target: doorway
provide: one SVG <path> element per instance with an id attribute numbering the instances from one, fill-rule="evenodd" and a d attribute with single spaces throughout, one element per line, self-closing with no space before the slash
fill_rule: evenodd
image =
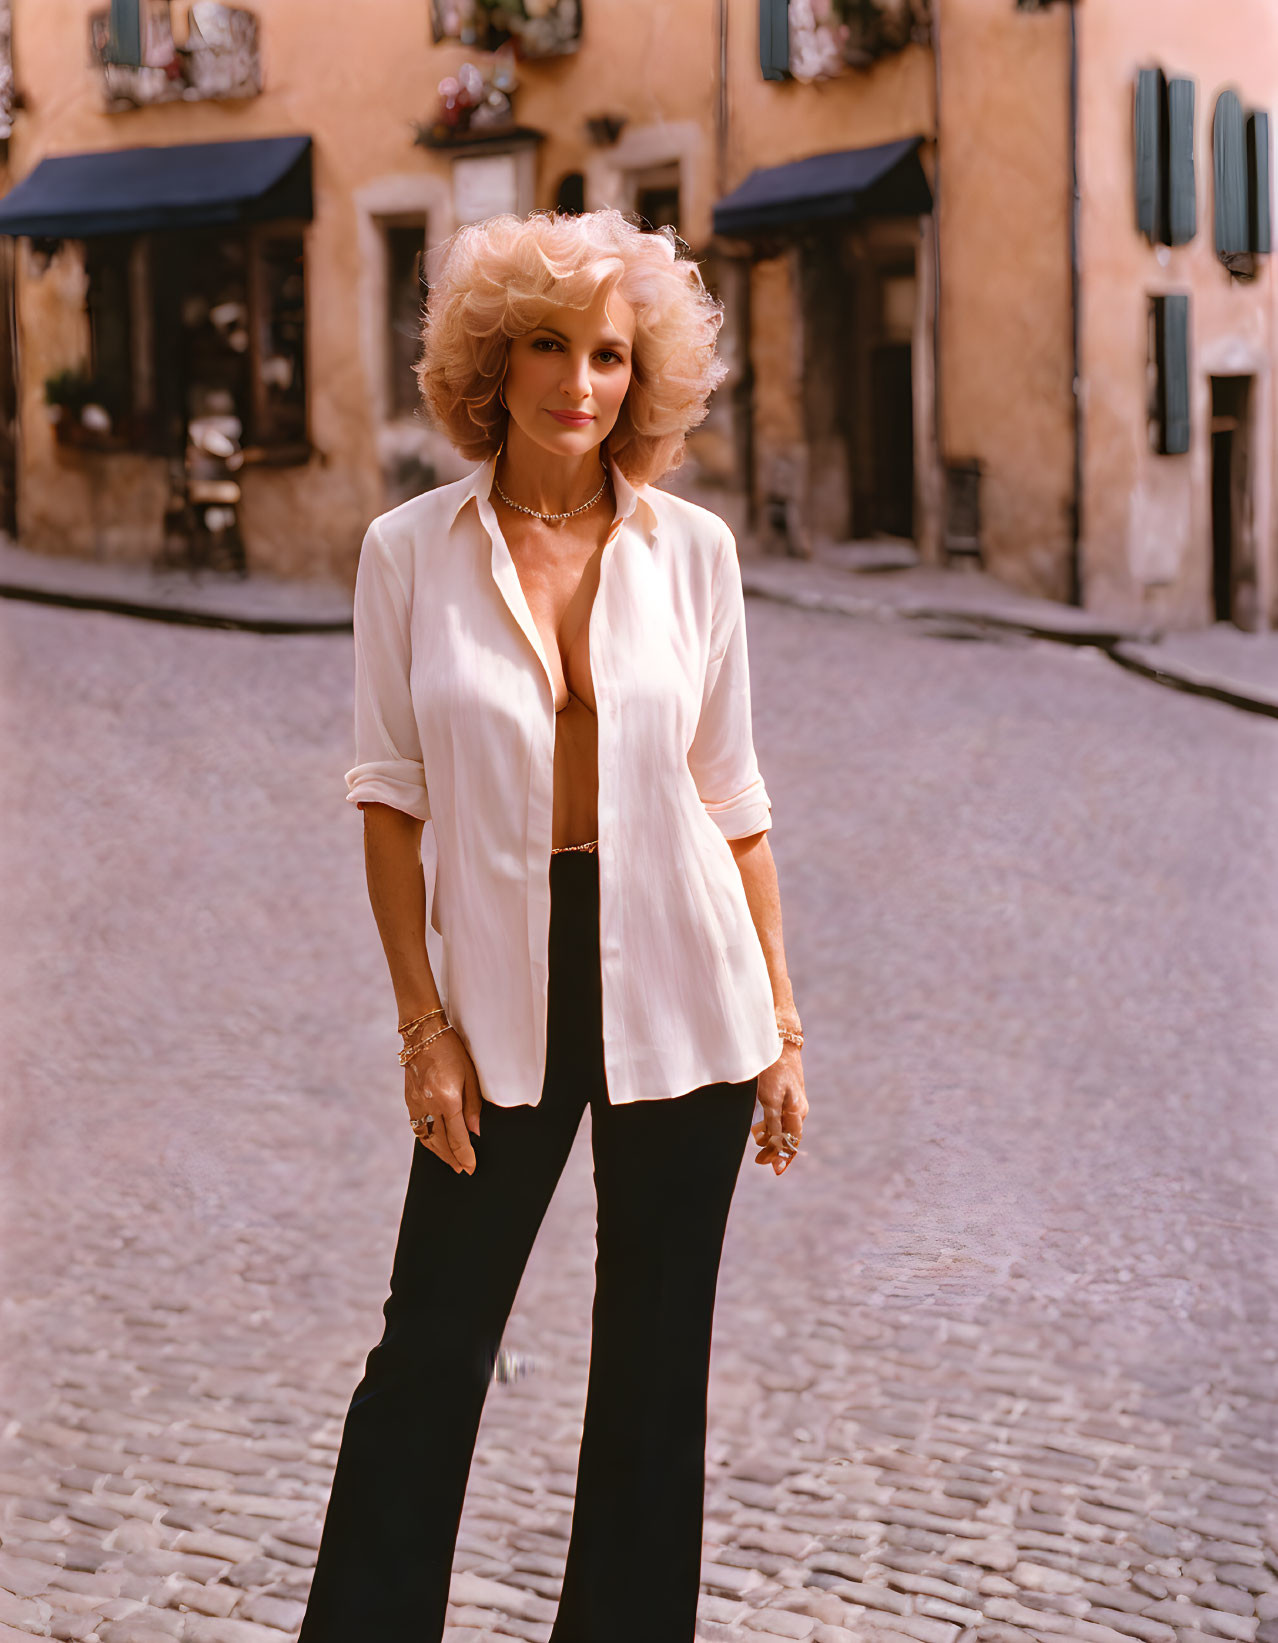
<path id="1" fill-rule="evenodd" d="M 868 540 L 883 535 L 912 538 L 915 526 L 915 402 L 913 341 L 917 295 L 915 260 L 916 222 L 882 221 L 808 235 L 800 250 L 801 305 L 804 318 L 803 388 L 804 434 L 809 456 L 805 510 L 812 533 L 835 541 Z"/>
<path id="2" fill-rule="evenodd" d="M 1245 376 L 1211 378 L 1212 409 L 1211 426 L 1212 454 L 1212 554 L 1211 593 L 1214 620 L 1252 630 L 1258 620 L 1251 488 L 1253 377 Z"/>
<path id="3" fill-rule="evenodd" d="M 872 353 L 873 459 L 872 523 L 875 532 L 911 538 L 914 530 L 914 462 L 913 349 L 910 341 L 885 341 L 876 345 Z"/>

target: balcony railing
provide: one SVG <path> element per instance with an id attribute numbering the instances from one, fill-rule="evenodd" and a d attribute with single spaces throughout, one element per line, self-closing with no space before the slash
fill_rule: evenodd
<path id="1" fill-rule="evenodd" d="M 133 35 L 141 62 L 120 61 L 119 12 L 133 7 L 117 7 L 117 34 L 113 35 L 111 9 L 90 14 L 90 35 L 93 60 L 102 73 L 108 111 L 119 111 L 166 102 L 250 98 L 262 91 L 257 16 L 250 10 L 209 0 L 193 0 L 188 13 L 188 33 L 184 42 L 175 41 L 169 0 L 136 0 L 137 28 Z"/>
<path id="2" fill-rule="evenodd" d="M 431 0 L 434 42 L 453 40 L 480 50 L 491 51 L 510 43 L 521 58 L 529 59 L 567 54 L 578 50 L 581 33 L 581 0 Z"/>
<path id="3" fill-rule="evenodd" d="M 928 43 L 931 37 L 931 0 L 788 0 L 789 72 L 796 80 L 809 81 L 833 77 L 852 69 L 869 67 L 880 58 L 903 50 L 912 43 Z"/>

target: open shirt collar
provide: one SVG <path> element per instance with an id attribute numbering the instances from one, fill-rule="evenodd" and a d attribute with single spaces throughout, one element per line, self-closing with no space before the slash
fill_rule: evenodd
<path id="1" fill-rule="evenodd" d="M 635 488 L 626 478 L 610 455 L 606 459 L 617 503 L 614 525 L 618 528 L 637 513 L 644 517 L 650 541 L 655 535 L 657 520 L 656 510 L 647 495 L 649 487 L 645 484 Z M 496 456 L 477 466 L 459 493 L 450 521 L 455 520 L 465 505 L 474 497 L 481 505 L 481 518 L 484 512 L 483 504 L 490 501 L 495 474 Z"/>

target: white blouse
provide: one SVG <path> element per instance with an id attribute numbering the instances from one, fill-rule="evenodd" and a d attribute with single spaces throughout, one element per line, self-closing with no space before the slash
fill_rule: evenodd
<path id="1" fill-rule="evenodd" d="M 774 1062 L 782 1049 L 767 966 L 729 841 L 771 826 L 771 806 L 753 748 L 743 591 L 734 538 L 716 514 L 647 484 L 636 490 L 610 465 L 619 510 L 603 552 L 588 634 L 597 713 L 600 952 L 605 1073 L 612 1104 L 679 1096 L 709 1083 L 746 1081 Z M 373 520 L 361 545 L 354 598 L 356 764 L 345 776 L 348 802 L 380 801 L 434 825 L 438 858 L 430 921 L 442 939 L 441 1002 L 474 1063 L 484 1099 L 502 1107 L 540 1102 L 546 1058 L 555 696 L 540 637 L 490 500 L 495 460 L 466 477 L 419 495 Z"/>

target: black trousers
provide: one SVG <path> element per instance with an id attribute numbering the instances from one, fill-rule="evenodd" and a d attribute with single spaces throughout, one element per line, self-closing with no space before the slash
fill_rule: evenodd
<path id="1" fill-rule="evenodd" d="M 612 1106 L 608 1099 L 602 1052 L 598 859 L 591 851 L 552 855 L 547 1067 L 540 1104 L 505 1108 L 483 1104 L 474 1176 L 460 1174 L 415 1141 L 381 1340 L 371 1351 L 347 1413 L 300 1643 L 440 1643 L 453 1556 L 483 1404 L 516 1289 L 588 1101 L 591 1108 L 598 1243 L 588 1389 L 570 1542 L 553 1643 L 692 1643 L 700 1581 L 708 1379 L 714 1301 L 726 1222 L 753 1116 L 758 1080 L 708 1085 L 679 1097 Z"/>

